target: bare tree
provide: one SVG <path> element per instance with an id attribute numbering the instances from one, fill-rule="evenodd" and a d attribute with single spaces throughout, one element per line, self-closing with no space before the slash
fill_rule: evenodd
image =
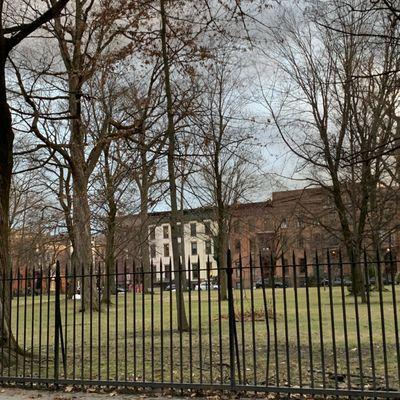
<path id="1" fill-rule="evenodd" d="M 162 60 L 164 75 L 164 84 L 167 107 L 167 128 L 166 133 L 168 140 L 168 153 L 167 157 L 168 173 L 170 189 L 170 197 L 171 215 L 170 219 L 174 274 L 175 278 L 177 306 L 178 331 L 187 331 L 189 327 L 185 309 L 182 284 L 183 276 L 179 254 L 178 231 L 178 218 L 179 220 L 178 209 L 176 178 L 175 163 L 176 141 L 175 116 L 172 87 L 171 82 L 170 65 L 171 61 L 168 52 L 168 35 L 167 37 L 168 18 L 164 0 L 159 0 L 160 10 L 161 27 L 160 34 L 161 38 Z"/>
<path id="2" fill-rule="evenodd" d="M 111 65 L 121 61 L 131 53 L 131 44 L 117 44 L 115 40 L 131 22 L 121 16 L 126 12 L 127 4 L 89 2 L 77 0 L 68 8 L 63 16 L 57 18 L 49 33 L 56 41 L 60 56 L 44 63 L 48 66 L 41 73 L 46 78 L 38 82 L 32 82 L 29 90 L 24 89 L 21 74 L 19 82 L 26 101 L 33 111 L 33 131 L 38 139 L 63 158 L 71 173 L 72 181 L 73 242 L 74 250 L 73 261 L 78 274 L 88 276 L 92 261 L 91 234 L 91 214 L 88 195 L 89 181 L 104 148 L 109 142 L 119 136 L 111 134 L 109 129 L 103 129 L 99 132 L 91 132 L 91 113 L 93 109 L 93 101 L 97 106 L 96 97 L 91 97 L 88 89 L 92 80 L 100 76 L 107 80 L 112 73 Z M 90 305 L 95 309 L 99 308 L 98 299 L 90 301 L 90 278 L 83 279 L 85 289 L 82 298 L 82 311 Z M 48 127 L 50 122 L 58 121 L 58 130 L 41 129 L 44 125 Z M 38 104 L 47 104 L 47 113 L 39 113 Z M 54 93 L 50 98 L 42 95 L 46 89 Z M 58 73 L 60 62 L 64 69 L 64 73 Z M 110 118 L 106 123 L 111 124 Z M 39 68 L 33 64 L 32 68 Z"/>
<path id="3" fill-rule="evenodd" d="M 382 166 L 390 156 L 393 121 L 389 119 L 385 110 L 394 100 L 395 78 L 389 74 L 379 74 L 370 80 L 358 79 L 366 70 L 371 77 L 376 70 L 389 71 L 397 61 L 397 55 L 391 43 L 383 47 L 377 47 L 370 38 L 356 34 L 362 32 L 367 21 L 361 15 L 343 14 L 342 1 L 333 1 L 329 4 L 335 12 L 334 19 L 343 28 L 338 31 L 327 28 L 330 23 L 326 20 L 322 25 L 314 19 L 313 9 L 301 22 L 288 12 L 279 23 L 286 28 L 274 31 L 276 42 L 276 59 L 280 69 L 289 82 L 278 108 L 265 96 L 266 102 L 282 138 L 292 151 L 303 161 L 308 169 L 308 179 L 325 189 L 332 201 L 333 208 L 338 215 L 341 238 L 354 265 L 352 269 L 353 292 L 365 298 L 363 275 L 359 261 L 365 238 L 367 222 L 377 207 L 378 189 L 383 182 L 389 182 Z M 355 36 L 340 32 L 354 32 Z"/>
<path id="4" fill-rule="evenodd" d="M 0 270 L 3 276 L 9 276 L 11 272 L 10 241 L 10 223 L 9 216 L 10 198 L 13 164 L 13 153 L 14 135 L 11 114 L 7 96 L 6 71 L 7 60 L 11 55 L 11 51 L 23 40 L 42 26 L 57 16 L 67 4 L 68 0 L 60 0 L 53 3 L 51 7 L 42 12 L 38 12 L 39 16 L 35 16 L 34 20 L 25 20 L 23 15 L 17 25 L 12 25 L 7 17 L 7 4 L 1 1 L 0 16 L 0 126 L 0 246 Z M 4 295 L 5 303 L 1 305 L 2 330 L 0 343 L 7 349 L 7 345 L 12 352 L 19 351 L 12 335 L 10 323 L 10 304 L 9 300 L 10 294 L 7 285 L 2 284 L 1 290 Z M 0 362 L 5 364 L 6 355 Z"/>
<path id="5" fill-rule="evenodd" d="M 196 129 L 199 131 L 197 145 L 200 149 L 198 164 L 203 188 L 196 186 L 197 195 L 215 208 L 215 215 L 217 223 L 217 230 L 214 234 L 215 256 L 220 267 L 221 297 L 223 301 L 227 299 L 226 253 L 227 254 L 233 209 L 238 202 L 246 200 L 246 196 L 258 185 L 254 177 L 257 167 L 257 163 L 251 161 L 251 146 L 254 142 L 254 138 L 249 134 L 251 127 L 246 117 L 246 105 L 243 99 L 243 77 L 237 67 L 238 63 L 226 55 L 222 55 L 220 59 L 213 60 L 207 68 L 205 88 L 199 112 L 197 116 Z"/>

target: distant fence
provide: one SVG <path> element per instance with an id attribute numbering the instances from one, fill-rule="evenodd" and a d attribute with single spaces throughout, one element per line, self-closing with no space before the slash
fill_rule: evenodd
<path id="1" fill-rule="evenodd" d="M 62 268 L 19 271 L 14 277 L 2 277 L 2 303 L 8 305 L 11 311 L 10 316 L 3 312 L 2 333 L 9 325 L 20 351 L 17 356 L 13 350 L 15 345 L 11 340 L 4 341 L 1 349 L 0 382 L 22 384 L 166 388 L 192 390 L 204 389 L 393 398 L 400 398 L 399 286 L 396 281 L 397 263 L 393 260 L 388 271 L 379 260 L 361 262 L 366 302 L 351 294 L 351 273 L 355 265 L 330 259 L 277 266 L 269 270 L 255 266 L 251 259 L 244 264 L 240 258 L 232 262 L 229 252 L 226 272 L 215 269 L 205 259 L 197 263 L 195 271 L 189 263 L 180 269 L 187 278 L 183 299 L 187 321 L 187 330 L 177 331 L 176 283 L 171 280 L 170 266 L 156 265 L 146 272 L 124 264 L 115 274 L 106 274 L 94 266 L 87 275 Z M 221 274 L 227 273 L 227 292 L 222 289 Z M 82 297 L 87 299 L 86 311 L 81 312 Z M 150 284 L 147 293 L 142 289 L 145 281 Z M 116 282 L 116 290 L 106 283 Z"/>

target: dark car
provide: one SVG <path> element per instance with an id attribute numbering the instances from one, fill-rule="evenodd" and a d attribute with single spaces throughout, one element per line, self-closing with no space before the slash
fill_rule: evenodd
<path id="1" fill-rule="evenodd" d="M 277 288 L 287 288 L 288 286 L 289 285 L 285 282 L 277 281 L 274 282 L 274 287 Z"/>
<path id="2" fill-rule="evenodd" d="M 260 278 L 256 280 L 255 284 L 255 288 L 257 288 L 268 287 L 269 285 L 269 280 L 266 278 L 262 279 Z"/>
<path id="3" fill-rule="evenodd" d="M 383 279 L 383 284 L 386 285 L 392 285 L 392 284 L 396 285 L 400 282 L 396 281 L 396 279 L 395 277 L 393 281 L 391 277 L 387 277 Z"/>

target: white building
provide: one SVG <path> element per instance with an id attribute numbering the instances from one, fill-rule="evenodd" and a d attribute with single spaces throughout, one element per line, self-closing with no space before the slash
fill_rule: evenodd
<path id="1" fill-rule="evenodd" d="M 183 229 L 183 238 L 181 233 L 177 240 L 181 247 L 183 239 L 184 252 L 179 254 L 185 258 L 185 265 L 184 268 L 188 277 L 189 269 L 191 273 L 190 279 L 194 281 L 207 279 L 207 260 L 210 260 L 211 276 L 216 276 L 216 262 L 214 258 L 214 246 L 213 237 L 216 232 L 216 223 L 210 219 L 194 219 L 194 215 L 186 216 L 187 221 L 185 221 Z M 164 276 L 163 279 L 169 280 L 169 266 L 172 255 L 171 226 L 168 222 L 161 220 L 159 224 L 149 224 L 149 251 L 150 259 L 158 272 L 160 268 L 160 260 L 163 265 Z M 187 265 L 190 258 L 190 268 Z M 199 268 L 199 260 L 200 262 L 200 271 Z"/>

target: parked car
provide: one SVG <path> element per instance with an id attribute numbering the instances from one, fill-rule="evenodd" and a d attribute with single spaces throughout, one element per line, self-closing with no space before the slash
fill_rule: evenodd
<path id="1" fill-rule="evenodd" d="M 208 284 L 205 282 L 201 283 L 199 284 L 201 285 L 197 284 L 196 283 L 194 290 L 208 290 Z"/>
<path id="2" fill-rule="evenodd" d="M 175 284 L 171 284 L 167 285 L 164 289 L 164 291 L 176 291 L 176 288 Z"/>
<path id="3" fill-rule="evenodd" d="M 117 293 L 124 293 L 128 290 L 123 286 L 117 286 L 116 289 Z"/>
<path id="4" fill-rule="evenodd" d="M 277 288 L 287 288 L 288 286 L 289 285 L 285 282 L 277 281 L 274 282 L 274 287 Z"/>
<path id="5" fill-rule="evenodd" d="M 194 290 L 208 290 L 208 282 L 203 282 L 199 284 L 201 285 L 196 284 L 194 288 Z M 214 283 L 210 283 L 210 289 L 213 290 L 218 290 L 219 288 L 218 284 Z"/>
<path id="6" fill-rule="evenodd" d="M 264 287 L 268 287 L 269 286 L 269 282 L 268 278 L 265 278 L 263 279 L 260 278 L 256 280 L 255 284 L 255 288 L 262 288 L 264 285 Z"/>
<path id="7" fill-rule="evenodd" d="M 339 278 L 335 278 L 332 282 L 332 285 L 335 286 L 350 286 L 351 284 L 351 280 L 347 279 L 348 278 L 343 278 L 343 281 L 341 277 L 337 277 Z"/>
<path id="8" fill-rule="evenodd" d="M 392 277 L 387 277 L 383 279 L 383 284 L 386 285 L 390 285 L 394 284 L 395 285 L 399 284 L 399 283 L 394 276 L 394 280 L 393 282 Z"/>
<path id="9" fill-rule="evenodd" d="M 287 288 L 288 286 L 288 284 L 283 282 L 279 280 L 275 280 L 273 283 L 274 287 L 277 288 L 283 288 L 283 287 Z M 263 286 L 263 282 L 261 278 L 259 278 L 255 283 L 255 288 L 262 288 Z M 264 286 L 265 288 L 270 287 L 272 287 L 272 282 L 270 282 L 268 278 L 264 278 Z"/>

